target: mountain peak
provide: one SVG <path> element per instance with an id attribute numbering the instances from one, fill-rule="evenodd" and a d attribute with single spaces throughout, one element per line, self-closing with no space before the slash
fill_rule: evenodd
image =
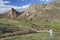
<path id="1" fill-rule="evenodd" d="M 13 8 L 12 7 L 10 11 L 14 12 L 14 11 L 18 12 Z"/>
<path id="2" fill-rule="evenodd" d="M 13 8 L 11 8 L 10 11 L 5 14 L 6 19 L 7 18 L 16 19 L 18 17 L 19 13 L 20 12 L 18 12 Z"/>
<path id="3" fill-rule="evenodd" d="M 13 8 L 11 8 L 11 10 L 16 10 Z"/>
<path id="4" fill-rule="evenodd" d="M 33 20 L 33 21 L 38 21 L 39 20 L 39 21 L 48 21 L 48 22 L 54 21 L 57 18 L 59 17 L 58 14 L 60 14 L 60 10 L 59 10 L 60 6 L 54 3 L 51 4 L 48 4 L 48 5 L 43 5 L 43 4 L 35 4 L 31 6 L 29 8 L 24 11 L 24 13 L 21 15 L 21 17 L 28 17 L 25 19 L 30 20 L 30 21 Z M 59 8 L 58 7 L 59 7 Z M 57 10 L 58 10 L 58 11 Z M 59 13 L 58 12 L 59 12 Z M 57 14 L 58 13 L 58 14 Z M 57 15 L 56 15 L 57 14 Z"/>

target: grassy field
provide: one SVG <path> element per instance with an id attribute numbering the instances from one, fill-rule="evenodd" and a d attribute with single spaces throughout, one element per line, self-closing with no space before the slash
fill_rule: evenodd
<path id="1" fill-rule="evenodd" d="M 49 33 L 41 32 L 42 33 L 37 33 L 27 34 L 16 36 L 4 38 L 0 38 L 0 40 L 60 40 L 60 33 L 58 32 L 59 33 L 55 32 L 57 33 L 53 33 L 53 37 L 50 37 Z M 15 20 L 7 19 L 0 19 L 0 26 L 3 25 L 4 26 L 8 26 L 6 27 L 11 26 L 15 27 L 14 26 L 25 28 L 30 29 L 32 25 L 28 22 L 27 22 L 24 20 L 19 21 Z M 36 21 L 37 22 L 31 22 L 40 26 L 46 26 L 47 25 L 56 30 L 60 30 L 60 21 L 53 22 L 49 23 L 43 22 L 38 21 L 40 22 Z"/>
<path id="2" fill-rule="evenodd" d="M 17 36 L 12 37 L 2 38 L 0 40 L 60 40 L 60 33 L 53 33 L 53 35 L 54 36 L 50 37 L 49 33 L 42 32 L 40 33 L 36 33 L 28 34 Z"/>
<path id="3" fill-rule="evenodd" d="M 55 17 L 57 20 L 55 22 L 51 22 L 49 23 L 49 22 L 43 22 L 43 21 L 32 21 L 31 23 L 35 24 L 42 27 L 47 27 L 47 26 L 55 30 L 58 30 L 59 32 L 54 32 L 52 37 L 49 35 L 49 32 L 39 32 L 39 33 L 24 34 L 24 35 L 19 35 L 19 36 L 12 36 L 12 37 L 0 38 L 0 40 L 60 40 L 60 3 L 57 4 L 57 3 L 55 3 L 51 5 L 51 9 L 49 8 L 49 5 L 47 5 L 48 7 L 47 7 L 49 9 L 43 10 L 44 9 L 42 6 L 43 9 L 40 10 L 40 7 L 37 5 L 37 7 L 38 9 L 35 10 L 34 8 L 31 8 L 36 11 L 37 14 L 38 12 L 42 11 L 42 15 L 41 15 L 42 17 L 40 17 L 40 15 L 38 15 L 40 18 L 43 18 L 46 17 L 47 15 L 44 16 L 43 14 L 45 13 L 50 14 L 48 16 L 51 15 L 52 17 L 50 17 L 51 18 L 51 20 L 54 20 Z M 32 16 L 33 19 L 33 16 L 35 15 L 35 12 L 32 11 L 26 10 L 26 14 L 28 11 L 31 13 L 33 13 L 33 15 L 25 16 L 24 17 L 19 19 L 19 20 L 14 20 L 14 19 L 6 19 L 6 18 L 0 18 L 0 34 L 4 34 L 3 32 L 1 32 L 1 28 L 4 28 L 2 30 L 4 30 L 4 31 L 6 30 L 7 31 L 7 30 L 10 30 L 11 31 L 12 30 L 13 32 L 16 32 L 16 31 L 13 31 L 13 29 L 15 30 L 18 27 L 18 28 L 23 30 L 23 29 L 30 29 L 33 26 L 30 24 L 30 22 L 26 21 L 24 19 L 27 19 L 29 16 Z M 2 17 L 3 15 L 0 15 L 0 17 Z M 54 5 L 53 7 L 52 5 Z M 21 21 L 20 19 L 22 19 Z M 49 19 L 49 18 L 46 18 Z M 6 29 L 7 28 L 7 30 Z M 44 31 L 46 31 L 44 30 Z M 34 7 L 34 6 L 33 7 Z M 30 9 L 30 8 L 29 8 Z M 54 17 L 53 17 L 54 16 Z M 50 20 L 49 20 L 50 21 Z M 5 29 L 5 30 L 4 30 Z M 7 32 L 6 33 L 7 33 Z"/>
<path id="4" fill-rule="evenodd" d="M 41 26 L 45 26 L 46 27 L 47 26 L 55 30 L 60 30 L 60 21 L 58 19 L 57 21 L 49 23 L 50 22 L 44 22 L 38 21 L 32 22 L 35 24 Z"/>
<path id="5" fill-rule="evenodd" d="M 28 22 L 27 22 L 24 20 L 17 21 L 17 20 L 6 19 L 2 18 L 4 19 L 0 19 L 0 27 L 1 25 L 4 26 L 8 26 L 6 27 L 11 26 L 13 26 L 14 28 L 14 26 L 18 27 L 27 28 L 31 28 L 32 25 Z M 49 23 L 47 22 L 43 22 L 39 21 L 31 22 L 31 23 L 41 26 L 46 26 L 46 25 L 51 27 L 52 28 L 56 30 L 60 30 L 60 21 L 58 19 L 57 21 Z"/>
<path id="6" fill-rule="evenodd" d="M 9 33 L 19 31 L 26 29 L 30 29 L 32 25 L 24 20 L 19 21 L 12 19 L 0 18 L 0 34 Z"/>
<path id="7" fill-rule="evenodd" d="M 19 21 L 15 20 L 11 19 L 13 20 L 4 18 L 1 19 L 0 17 L 0 25 L 7 26 L 13 26 L 25 28 L 30 28 L 31 26 L 32 25 L 24 20 Z"/>

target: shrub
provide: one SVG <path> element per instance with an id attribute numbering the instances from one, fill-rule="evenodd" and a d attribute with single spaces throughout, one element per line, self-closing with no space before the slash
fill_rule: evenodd
<path id="1" fill-rule="evenodd" d="M 22 28 L 14 26 L 10 26 L 0 25 L 0 34 L 9 33 L 15 32 L 21 30 L 22 30 Z"/>

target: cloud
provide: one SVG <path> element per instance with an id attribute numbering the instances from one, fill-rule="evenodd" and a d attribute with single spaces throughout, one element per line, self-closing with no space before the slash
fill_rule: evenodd
<path id="1" fill-rule="evenodd" d="M 4 6 L 6 3 L 10 3 L 10 1 L 6 1 L 0 0 L 0 6 Z"/>
<path id="2" fill-rule="evenodd" d="M 20 7 L 21 6 L 17 6 L 9 5 L 4 5 L 0 7 L 10 8 L 19 9 L 21 9 L 27 8 L 31 5 L 24 5 Z"/>
<path id="3" fill-rule="evenodd" d="M 25 5 L 23 6 L 21 7 L 23 8 L 27 8 L 31 5 Z"/>
<path id="4" fill-rule="evenodd" d="M 19 12 L 22 8 L 22 10 L 26 9 L 31 5 L 25 5 L 20 7 L 16 6 L 8 5 L 2 5 L 4 6 L 0 6 L 0 13 L 3 13 L 8 11 L 12 8 L 16 9 L 20 9 Z"/>
<path id="5" fill-rule="evenodd" d="M 22 7 L 18 6 L 10 5 L 6 5 L 6 3 L 10 3 L 10 1 L 4 1 L 0 0 L 0 13 L 3 13 L 11 9 L 12 8 L 17 9 L 21 9 L 19 10 L 27 8 L 31 5 L 30 4 L 21 6 Z"/>
<path id="6" fill-rule="evenodd" d="M 10 3 L 10 1 L 3 1 L 3 3 Z"/>
<path id="7" fill-rule="evenodd" d="M 0 9 L 1 7 L 8 8 L 13 8 L 17 9 L 26 8 L 30 6 L 30 4 L 21 6 L 22 7 L 11 5 L 7 5 L 4 3 L 10 3 L 10 1 L 4 1 L 0 0 Z"/>
<path id="8" fill-rule="evenodd" d="M 0 13 L 4 13 L 8 11 L 12 8 L 17 9 L 15 10 L 20 9 L 17 11 L 21 12 L 19 11 L 24 10 L 29 7 L 29 5 L 25 5 L 20 7 L 16 6 L 8 5 L 2 5 L 4 6 L 0 6 Z"/>
<path id="9" fill-rule="evenodd" d="M 3 6 L 0 6 L 0 13 L 4 13 L 10 10 L 10 9 Z"/>
<path id="10" fill-rule="evenodd" d="M 1 0 L 0 1 L 0 5 L 3 5 L 3 1 Z"/>

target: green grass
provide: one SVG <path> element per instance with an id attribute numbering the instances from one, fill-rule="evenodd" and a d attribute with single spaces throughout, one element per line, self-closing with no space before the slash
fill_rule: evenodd
<path id="1" fill-rule="evenodd" d="M 12 37 L 2 38 L 0 40 L 60 40 L 60 33 L 53 33 L 53 37 L 50 37 L 49 33 L 45 33 L 44 32 L 40 33 L 36 33 L 28 34 L 17 36 Z"/>
<path id="2" fill-rule="evenodd" d="M 11 26 L 15 27 L 14 26 L 18 27 L 27 28 L 31 28 L 32 25 L 28 22 L 27 22 L 24 20 L 17 21 L 17 20 L 6 19 L 2 18 L 2 20 L 0 17 L 0 27 L 1 25 L 4 26 L 8 26 L 6 27 Z M 55 22 L 50 22 L 52 23 L 38 21 L 34 21 L 31 23 L 33 23 L 40 26 L 46 26 L 46 25 L 51 27 L 52 28 L 56 30 L 60 30 L 60 21 L 58 20 Z"/>
<path id="3" fill-rule="evenodd" d="M 43 22 L 39 21 L 31 22 L 33 23 L 40 26 L 45 26 L 46 27 L 47 26 L 54 29 L 55 30 L 60 30 L 60 21 L 58 20 L 54 21 L 56 22 L 50 22 L 52 23 L 47 22 Z"/>
<path id="4" fill-rule="evenodd" d="M 2 18 L 4 19 L 1 19 L 0 17 L 0 26 L 3 25 L 4 26 L 8 26 L 6 27 L 11 26 L 15 27 L 14 26 L 18 27 L 29 28 L 32 26 L 27 22 L 23 20 L 19 21 L 15 20 L 11 19 L 13 20 L 9 19 Z"/>
<path id="5" fill-rule="evenodd" d="M 20 31 L 26 29 L 30 29 L 32 25 L 24 20 L 20 20 L 20 21 L 12 19 L 0 18 L 0 34 L 8 33 L 13 32 Z"/>
<path id="6" fill-rule="evenodd" d="M 60 40 L 60 33 L 54 33 L 53 37 L 51 37 L 50 38 L 49 33 L 45 33 L 43 32 L 41 33 L 36 33 L 28 34 L 17 36 L 4 38 L 0 38 L 0 40 Z M 15 26 L 25 28 L 31 28 L 32 25 L 24 20 L 16 21 L 18 20 L 5 19 L 3 18 L 2 20 L 0 17 L 0 26 L 3 25 L 4 26 L 8 26 L 6 27 L 11 26 Z M 50 23 L 38 21 L 33 22 L 31 22 L 40 26 L 46 26 L 47 25 L 56 30 L 60 30 L 60 20 L 55 21 L 57 22 L 52 22 Z"/>

